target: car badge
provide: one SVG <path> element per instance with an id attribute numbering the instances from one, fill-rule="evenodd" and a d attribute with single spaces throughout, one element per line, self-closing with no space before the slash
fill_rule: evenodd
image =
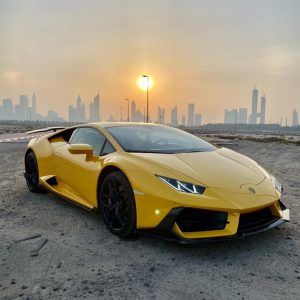
<path id="1" fill-rule="evenodd" d="M 256 193 L 255 189 L 253 187 L 249 187 L 248 190 L 253 193 Z"/>

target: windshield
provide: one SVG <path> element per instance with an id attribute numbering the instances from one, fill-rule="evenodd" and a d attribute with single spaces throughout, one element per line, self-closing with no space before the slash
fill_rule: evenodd
<path id="1" fill-rule="evenodd" d="M 165 126 L 144 126 L 133 126 L 111 127 L 105 128 L 117 141 L 124 150 L 128 152 L 153 153 L 180 153 L 197 152 L 212 151 L 216 149 L 216 147 L 201 139 L 193 135 L 178 129 Z"/>

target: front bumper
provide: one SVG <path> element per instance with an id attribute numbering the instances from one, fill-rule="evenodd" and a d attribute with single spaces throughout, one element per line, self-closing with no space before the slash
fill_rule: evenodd
<path id="1" fill-rule="evenodd" d="M 269 230 L 278 226 L 290 220 L 289 209 L 287 209 L 281 201 L 278 201 L 270 206 L 263 209 L 246 214 L 241 214 L 237 212 L 218 212 L 198 210 L 200 215 L 197 221 L 192 215 L 190 216 L 191 220 L 186 219 L 186 224 L 183 215 L 187 215 L 186 212 L 187 208 L 181 207 L 177 207 L 172 209 L 156 228 L 142 230 L 141 232 L 148 235 L 157 236 L 164 239 L 189 244 L 208 241 L 218 241 L 243 238 Z"/>

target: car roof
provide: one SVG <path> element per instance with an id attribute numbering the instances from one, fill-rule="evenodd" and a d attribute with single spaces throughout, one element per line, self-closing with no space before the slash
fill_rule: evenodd
<path id="1" fill-rule="evenodd" d="M 104 128 L 111 127 L 123 127 L 128 126 L 143 127 L 147 127 L 147 126 L 151 127 L 155 126 L 159 126 L 163 127 L 164 125 L 157 124 L 153 123 L 132 122 L 97 122 L 93 123 L 89 123 L 85 125 L 92 125 L 96 127 Z"/>

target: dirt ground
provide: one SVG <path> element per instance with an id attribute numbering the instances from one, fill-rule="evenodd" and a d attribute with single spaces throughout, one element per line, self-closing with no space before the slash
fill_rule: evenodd
<path id="1" fill-rule="evenodd" d="M 176 244 L 147 237 L 139 237 L 134 240 L 122 240 L 109 233 L 105 227 L 101 215 L 87 212 L 51 194 L 32 194 L 27 190 L 23 176 L 23 156 L 26 144 L 22 143 L 0 143 L 0 299 L 7 299 L 188 299 L 300 299 L 300 146 L 275 143 L 261 143 L 246 141 L 237 141 L 232 148 L 255 159 L 273 173 L 283 185 L 284 190 L 282 199 L 291 210 L 291 222 L 283 225 L 279 228 L 242 240 L 208 243 L 191 246 Z M 41 235 L 33 239 L 21 240 L 35 235 Z"/>

